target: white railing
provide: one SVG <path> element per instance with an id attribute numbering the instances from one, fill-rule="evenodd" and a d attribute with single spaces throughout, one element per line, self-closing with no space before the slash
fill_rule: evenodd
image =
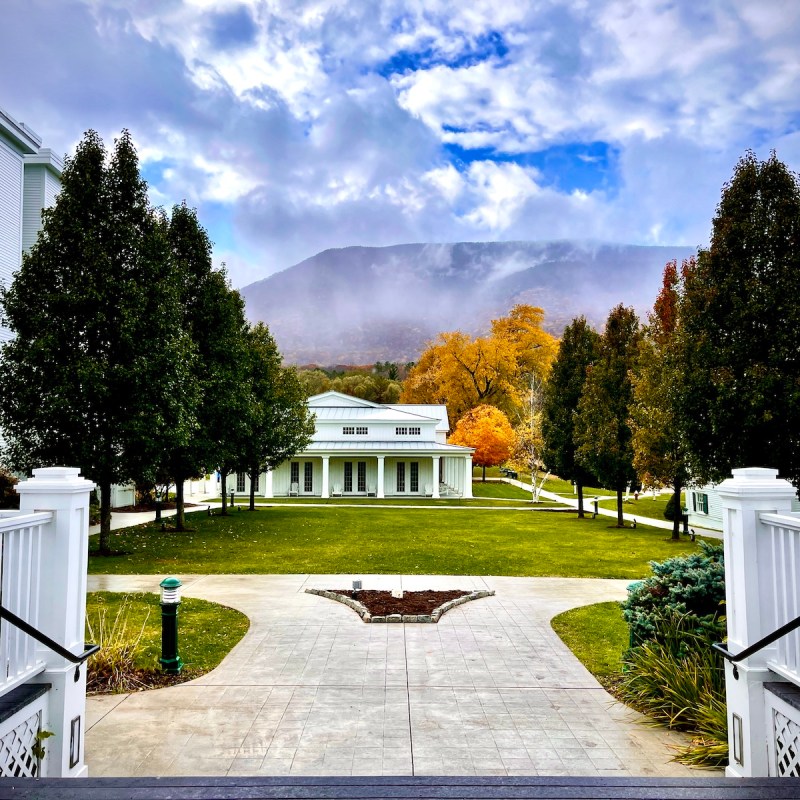
<path id="1" fill-rule="evenodd" d="M 0 517 L 0 602 L 6 609 L 38 628 L 41 588 L 42 528 L 53 520 L 52 512 L 25 513 L 17 512 L 1 512 Z M 37 642 L 7 621 L 1 621 L 0 626 L 0 697 L 45 669 L 45 662 L 37 656 Z"/>
<path id="2" fill-rule="evenodd" d="M 758 516 L 762 530 L 762 536 L 766 537 L 765 546 L 762 551 L 767 557 L 767 569 L 773 580 L 763 583 L 763 590 L 766 595 L 763 599 L 762 610 L 766 615 L 765 626 L 776 630 L 800 616 L 800 515 L 763 513 Z M 767 661 L 771 669 L 800 687 L 800 631 L 794 630 L 776 642 L 777 655 Z"/>

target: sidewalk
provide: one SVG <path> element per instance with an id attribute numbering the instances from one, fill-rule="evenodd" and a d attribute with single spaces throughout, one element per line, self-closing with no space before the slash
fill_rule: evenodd
<path id="1" fill-rule="evenodd" d="M 182 775 L 465 775 L 686 776 L 704 774 L 671 762 L 671 746 L 685 741 L 684 736 L 644 725 L 640 716 L 613 700 L 551 630 L 550 617 L 574 606 L 625 598 L 628 581 L 612 580 L 458 576 L 212 575 L 182 577 L 185 594 L 235 607 L 248 615 L 252 624 L 246 636 L 214 672 L 184 685 L 134 694 L 90 697 L 87 703 L 86 757 L 91 776 Z M 438 624 L 366 624 L 345 605 L 303 592 L 305 588 L 346 588 L 354 577 L 362 578 L 365 588 L 442 589 L 496 589 L 496 595 L 461 605 L 444 615 Z M 154 576 L 96 576 L 89 576 L 89 590 L 153 590 Z M 188 613 L 180 625 L 192 625 Z"/>

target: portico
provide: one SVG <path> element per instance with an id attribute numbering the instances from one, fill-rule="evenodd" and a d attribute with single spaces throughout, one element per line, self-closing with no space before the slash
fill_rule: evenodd
<path id="1" fill-rule="evenodd" d="M 445 405 L 383 405 L 332 392 L 309 398 L 309 405 L 316 417 L 316 428 L 313 440 L 305 449 L 273 470 L 260 475 L 255 494 L 266 498 L 286 496 L 330 498 L 337 497 L 374 497 L 378 499 L 396 497 L 438 498 L 444 496 L 472 497 L 472 449 L 445 443 L 449 425 Z M 245 474 L 229 478 L 228 491 L 249 492 L 249 482 Z"/>

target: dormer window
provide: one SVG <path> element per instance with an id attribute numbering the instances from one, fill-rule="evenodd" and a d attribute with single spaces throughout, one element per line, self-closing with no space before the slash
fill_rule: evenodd
<path id="1" fill-rule="evenodd" d="M 421 427 L 415 427 L 397 426 L 396 429 L 396 436 L 404 436 L 408 435 L 415 436 L 421 436 Z"/>
<path id="2" fill-rule="evenodd" d="M 356 435 L 367 435 L 368 433 L 368 428 L 366 427 L 356 427 Z"/>
<path id="3" fill-rule="evenodd" d="M 351 426 L 344 426 L 342 430 L 344 436 L 345 435 L 354 435 L 355 433 L 355 427 Z"/>
<path id="4" fill-rule="evenodd" d="M 342 431 L 343 435 L 368 435 L 368 427 L 364 426 L 343 426 Z"/>
<path id="5" fill-rule="evenodd" d="M 396 427 L 396 435 L 400 436 L 403 435 L 407 435 L 408 433 L 408 428 L 406 427 Z"/>

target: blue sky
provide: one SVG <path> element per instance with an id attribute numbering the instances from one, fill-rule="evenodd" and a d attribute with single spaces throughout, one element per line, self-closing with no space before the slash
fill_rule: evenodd
<path id="1" fill-rule="evenodd" d="M 215 260 L 226 263 L 235 286 L 242 286 L 330 247 L 427 241 L 587 239 L 642 244 L 705 245 L 722 186 L 748 147 L 765 157 L 771 148 L 794 170 L 800 169 L 800 4 L 786 0 L 591 0 L 360 0 L 58 0 L 3 0 L 0 33 L 1 107 L 36 130 L 57 152 L 70 152 L 87 128 L 97 129 L 109 144 L 123 127 L 132 130 L 154 203 L 168 207 L 183 200 L 196 207 L 215 244 Z"/>

